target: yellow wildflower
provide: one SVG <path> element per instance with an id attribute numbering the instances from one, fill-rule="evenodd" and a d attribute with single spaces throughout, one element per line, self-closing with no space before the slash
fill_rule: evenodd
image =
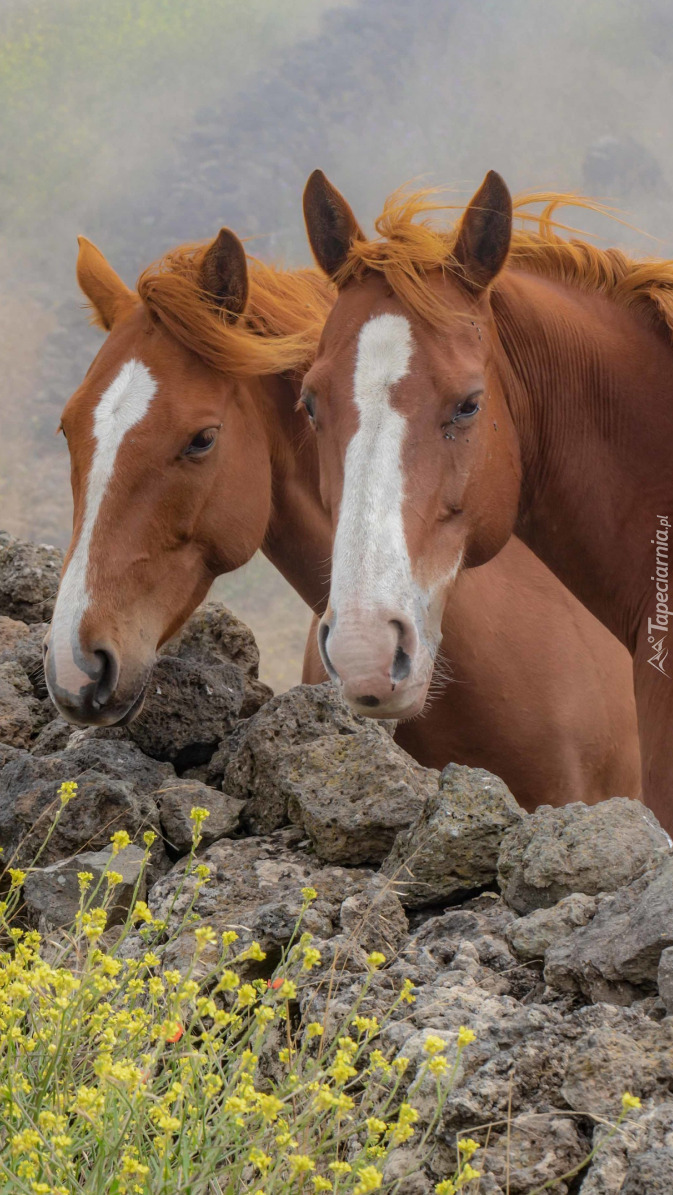
<path id="1" fill-rule="evenodd" d="M 373 1165 L 364 1167 L 357 1172 L 357 1176 L 358 1182 L 353 1191 L 353 1195 L 366 1195 L 370 1192 L 377 1190 L 381 1187 L 383 1179 L 383 1174 Z"/>
<path id="2" fill-rule="evenodd" d="M 62 806 L 64 806 L 76 796 L 78 788 L 77 782 L 73 781 L 63 781 L 60 786 L 57 795 L 59 798 Z"/>
<path id="3" fill-rule="evenodd" d="M 262 949 L 258 941 L 253 941 L 249 947 L 238 956 L 243 960 L 265 961 L 266 957 L 266 954 Z"/>
<path id="4" fill-rule="evenodd" d="M 114 858 L 122 850 L 126 849 L 131 843 L 131 839 L 126 830 L 119 830 L 111 836 L 112 853 Z"/>
<path id="5" fill-rule="evenodd" d="M 259 1148 L 253 1148 L 248 1155 L 248 1161 L 254 1165 L 264 1175 L 272 1164 L 273 1159 Z"/>
<path id="6" fill-rule="evenodd" d="M 366 1119 L 368 1131 L 371 1136 L 379 1136 L 386 1131 L 387 1125 L 385 1121 L 373 1116 Z"/>
<path id="7" fill-rule="evenodd" d="M 304 949 L 303 956 L 302 970 L 309 971 L 316 966 L 320 965 L 321 961 L 321 954 L 319 950 L 313 947 L 309 946 Z"/>
<path id="8" fill-rule="evenodd" d="M 443 1039 L 436 1035 L 429 1035 L 425 1041 L 423 1047 L 424 1052 L 432 1057 L 446 1049 L 446 1043 Z"/>
<path id="9" fill-rule="evenodd" d="M 308 1155 L 297 1154 L 290 1157 L 290 1173 L 293 1178 L 301 1174 L 309 1173 L 315 1169 L 315 1164 Z"/>
<path id="10" fill-rule="evenodd" d="M 147 923 L 151 923 L 153 919 L 150 909 L 145 901 L 137 901 L 133 909 L 132 918 L 133 921 L 141 921 Z"/>

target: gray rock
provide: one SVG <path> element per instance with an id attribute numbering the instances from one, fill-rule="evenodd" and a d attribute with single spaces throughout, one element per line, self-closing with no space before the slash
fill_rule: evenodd
<path id="1" fill-rule="evenodd" d="M 74 922 L 80 903 L 78 872 L 89 872 L 93 877 L 89 891 L 93 894 L 106 869 L 122 875 L 122 882 L 113 887 L 113 897 L 108 906 L 108 925 L 116 924 L 124 919 L 131 905 L 134 893 L 138 884 L 137 899 L 145 899 L 146 886 L 142 871 L 144 851 L 132 845 L 114 855 L 111 848 L 95 852 L 84 852 L 46 867 L 32 869 L 26 877 L 22 895 L 28 919 L 33 923 L 53 929 L 70 927 Z M 107 883 L 103 880 L 97 905 L 107 891 Z"/>
<path id="2" fill-rule="evenodd" d="M 31 747 L 32 753 L 39 756 L 50 755 L 67 748 L 73 733 L 73 726 L 59 715 L 45 725 L 36 737 Z"/>
<path id="3" fill-rule="evenodd" d="M 422 1169 L 424 1160 L 422 1149 L 407 1146 L 393 1149 L 386 1158 L 383 1167 L 384 1183 L 389 1184 L 398 1183 L 398 1190 L 403 1191 L 405 1195 L 433 1195 L 434 1185 Z"/>
<path id="4" fill-rule="evenodd" d="M 49 756 L 36 756 L 24 753 L 6 763 L 0 774 L 0 841 L 7 859 L 16 852 L 21 865 L 29 865 L 59 808 L 58 789 L 64 780 L 75 780 L 78 784 L 78 796 L 65 807 L 40 861 L 44 865 L 69 857 L 85 849 L 100 849 L 106 847 L 114 830 L 125 829 L 132 837 L 149 827 L 160 833 L 158 810 L 151 795 L 172 773 L 171 765 L 148 759 L 130 742 L 88 741 Z M 153 852 L 153 867 L 160 867 L 161 843 L 157 842 Z"/>
<path id="5" fill-rule="evenodd" d="M 194 658 L 161 657 L 156 663 L 151 676 L 143 709 L 139 717 L 128 726 L 129 735 L 144 753 L 154 758 L 173 762 L 179 771 L 196 766 L 210 759 L 219 742 L 232 731 L 242 706 L 244 693 L 243 675 L 237 667 L 220 659 L 212 653 L 207 661 Z"/>
<path id="6" fill-rule="evenodd" d="M 659 1147 L 641 1152 L 631 1159 L 625 1179 L 620 1191 L 620 1195 L 670 1195 L 673 1190 L 673 1147 Z"/>
<path id="7" fill-rule="evenodd" d="M 8 630 L 7 624 L 12 625 L 12 620 L 4 619 L 5 629 L 5 642 L 6 646 L 2 646 L 2 635 L 0 635 L 0 663 L 10 660 L 19 664 L 30 680 L 34 696 L 46 704 L 44 721 L 57 715 L 48 697 L 43 665 L 43 645 L 46 634 L 49 628 L 47 623 L 37 623 L 29 625 L 21 622 L 13 622 L 13 629 Z M 24 628 L 18 633 L 16 628 Z"/>
<path id="8" fill-rule="evenodd" d="M 202 846 L 207 847 L 219 839 L 230 836 L 237 830 L 244 803 L 194 780 L 168 780 L 154 795 L 159 808 L 161 824 L 167 844 L 180 855 L 188 852 L 192 847 L 194 824 L 190 816 L 193 807 L 208 808 L 210 815 L 201 825 Z"/>
<path id="9" fill-rule="evenodd" d="M 297 747 L 328 735 L 354 735 L 365 726 L 365 720 L 354 716 L 330 684 L 324 683 L 316 686 L 300 685 L 268 701 L 252 718 L 239 724 L 229 739 L 211 759 L 208 782 L 220 787 L 229 794 L 247 802 L 244 818 L 245 827 L 255 835 L 270 833 L 287 823 L 290 792 L 285 779 L 287 757 Z"/>
<path id="10" fill-rule="evenodd" d="M 669 1015 L 673 1015 L 673 947 L 669 946 L 664 949 L 661 955 L 659 963 L 657 981 L 659 994 L 664 1004 Z"/>
<path id="11" fill-rule="evenodd" d="M 0 774 L 6 763 L 12 760 L 20 757 L 26 754 L 26 751 L 4 742 L 0 742 Z"/>
<path id="12" fill-rule="evenodd" d="M 394 879 L 396 888 L 404 905 L 410 908 L 435 904 L 493 883 L 495 879 L 501 840 L 508 829 L 519 824 L 526 817 L 502 780 L 485 771 L 451 764 L 442 772 L 438 791 L 430 796 L 419 818 L 408 831 L 400 834 L 382 868 L 384 874 Z"/>
<path id="13" fill-rule="evenodd" d="M 573 893 L 548 909 L 538 909 L 526 916 L 516 919 L 509 927 L 507 933 L 508 942 L 518 957 L 526 960 L 543 958 L 547 949 L 568 937 L 576 928 L 586 925 L 594 915 L 598 907 L 598 898 L 580 893 Z"/>
<path id="14" fill-rule="evenodd" d="M 579 991 L 594 1001 L 604 1000 L 626 1004 L 647 992 L 655 992 L 659 963 L 663 950 L 673 945 L 673 859 L 667 859 L 660 866 L 617 893 L 603 896 L 593 920 L 548 950 L 545 957 L 545 979 L 557 989 Z"/>
<path id="15" fill-rule="evenodd" d="M 29 636 L 29 627 L 25 622 L 10 618 L 5 615 L 0 615 L 0 662 L 10 659 L 14 659 L 17 646 Z"/>
<path id="16" fill-rule="evenodd" d="M 240 713 L 241 718 L 248 718 L 273 696 L 272 690 L 259 679 L 259 651 L 251 630 L 221 603 L 209 602 L 200 607 L 190 618 L 176 637 L 163 647 L 162 653 L 185 659 L 203 660 L 213 653 L 222 660 L 234 664 L 244 676 L 245 691 Z"/>
<path id="17" fill-rule="evenodd" d="M 404 910 L 391 885 L 382 876 L 377 876 L 362 891 L 347 898 L 341 906 L 340 923 L 344 933 L 360 945 L 367 954 L 373 951 L 382 951 L 388 959 L 398 952 L 408 935 L 408 923 Z"/>
<path id="18" fill-rule="evenodd" d="M 63 553 L 58 549 L 49 545 L 31 543 L 10 538 L 6 543 L 0 543 L 0 614 L 28 623 L 44 623 L 51 619 L 63 563 Z"/>
<path id="19" fill-rule="evenodd" d="M 581 1188 L 582 1195 L 611 1195 L 615 1192 L 629 1191 L 631 1195 L 670 1195 L 672 1188 L 668 1174 L 673 1143 L 673 1101 L 644 1100 L 642 1109 L 630 1113 L 619 1133 L 610 1137 L 608 1127 L 601 1124 L 596 1125 L 592 1145 L 599 1149 Z M 628 1174 L 629 1185 L 624 1185 Z"/>
<path id="20" fill-rule="evenodd" d="M 45 721 L 44 711 L 40 702 L 34 697 L 30 680 L 17 661 L 7 661 L 0 664 L 0 740 L 7 741 L 17 747 L 28 747 Z"/>
<path id="21" fill-rule="evenodd" d="M 381 862 L 391 849 L 397 834 L 418 818 L 438 779 L 437 772 L 423 769 L 393 743 L 392 738 L 376 725 L 355 734 L 343 736 L 331 735 L 295 749 L 283 772 L 289 796 L 288 812 L 291 820 L 303 826 L 320 858 L 348 865 Z"/>
<path id="22" fill-rule="evenodd" d="M 192 873 L 185 878 L 186 860 L 181 860 L 149 891 L 148 902 L 155 916 L 169 919 L 169 931 L 178 929 L 188 909 L 192 909 L 196 920 L 210 925 L 219 933 L 233 929 L 239 936 L 235 951 L 246 948 L 253 940 L 258 940 L 268 956 L 264 964 L 248 963 L 241 969 L 247 974 L 268 974 L 292 936 L 302 905 L 301 889 L 306 886 L 314 887 L 319 895 L 305 913 L 301 927 L 319 939 L 330 939 L 337 928 L 342 901 L 362 889 L 372 877 L 368 870 L 324 866 L 298 842 L 302 837 L 295 828 L 281 830 L 270 836 L 237 840 L 222 839 L 206 850 L 198 861 L 211 868 L 211 879 L 197 889 L 198 881 Z M 165 965 L 186 968 L 193 956 L 193 935 L 187 928 L 166 948 Z M 218 946 L 204 950 L 201 961 L 205 970 L 217 961 Z"/>
<path id="23" fill-rule="evenodd" d="M 509 1134 L 499 1134 L 484 1153 L 483 1162 L 484 1173 L 493 1176 L 498 1183 L 512 1195 L 526 1195 L 533 1189 L 562 1176 L 579 1164 L 588 1152 L 587 1142 L 571 1118 L 550 1114 L 525 1113 L 512 1120 Z M 567 1195 L 570 1188 L 566 1182 L 557 1181 L 551 1189 L 559 1195 Z M 482 1157 L 478 1155 L 473 1165 L 481 1169 Z"/>
<path id="24" fill-rule="evenodd" d="M 560 808 L 542 806 L 506 834 L 503 840 L 498 867 L 498 882 L 507 902 L 520 913 L 527 913 L 537 908 L 549 907 L 572 892 L 591 894 L 615 890 L 633 880 L 671 853 L 671 842 L 651 812 L 639 802 L 619 797 L 592 806 L 577 802 Z"/>
<path id="25" fill-rule="evenodd" d="M 673 1073 L 673 1027 L 667 1022 L 658 1023 L 637 1018 L 631 1023 L 627 1020 L 599 1027 L 579 1036 L 569 1051 L 560 1092 L 568 1107 L 578 1112 L 589 1110 L 594 1114 L 615 1120 L 621 1108 L 621 1096 L 627 1091 L 642 1098 L 668 1094 L 666 1087 Z"/>

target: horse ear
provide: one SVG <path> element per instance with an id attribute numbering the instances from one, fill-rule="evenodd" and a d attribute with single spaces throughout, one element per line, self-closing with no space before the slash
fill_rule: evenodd
<path id="1" fill-rule="evenodd" d="M 502 177 L 497 172 L 490 170 L 463 215 L 453 253 L 454 259 L 464 268 L 466 282 L 479 290 L 489 285 L 503 267 L 509 250 L 512 227 L 512 202 L 510 193 Z"/>
<path id="2" fill-rule="evenodd" d="M 111 267 L 104 256 L 97 247 L 84 236 L 78 237 L 79 250 L 76 273 L 78 283 L 91 306 L 95 323 L 104 330 L 109 331 L 117 319 L 136 303 L 136 297 Z"/>
<path id="3" fill-rule="evenodd" d="M 332 185 L 321 170 L 315 170 L 309 178 L 304 191 L 303 206 L 308 238 L 317 263 L 331 279 L 345 262 L 351 243 L 365 238 L 349 205 L 343 197 Z"/>
<path id="4" fill-rule="evenodd" d="M 222 228 L 215 239 L 205 252 L 201 265 L 200 274 L 201 288 L 233 322 L 245 311 L 248 297 L 248 275 L 247 260 L 243 244 L 237 236 L 227 228 Z"/>

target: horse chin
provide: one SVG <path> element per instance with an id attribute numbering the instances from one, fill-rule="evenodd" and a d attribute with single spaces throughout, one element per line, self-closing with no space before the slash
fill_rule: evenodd
<path id="1" fill-rule="evenodd" d="M 406 721 L 417 717 L 424 709 L 428 700 L 428 693 L 430 677 L 427 681 L 423 680 L 411 687 L 405 687 L 404 693 L 391 693 L 390 699 L 375 706 L 369 702 L 360 703 L 356 698 L 346 698 L 353 712 L 360 716 L 366 717 L 379 721 L 385 720 Z"/>
<path id="2" fill-rule="evenodd" d="M 131 724 L 140 714 L 144 705 L 147 688 L 146 684 L 140 691 L 138 695 L 126 712 L 116 721 L 111 725 L 123 727 Z"/>

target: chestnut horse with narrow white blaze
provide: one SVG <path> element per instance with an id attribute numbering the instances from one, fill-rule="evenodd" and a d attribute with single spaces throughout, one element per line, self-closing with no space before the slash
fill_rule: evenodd
<path id="1" fill-rule="evenodd" d="M 77 724 L 115 725 L 130 721 L 139 712 L 157 648 L 180 628 L 218 575 L 244 564 L 260 546 L 318 616 L 328 597 L 332 523 L 320 500 L 317 450 L 299 396 L 302 375 L 312 362 L 335 291 L 317 271 L 282 272 L 248 260 L 235 234 L 223 230 L 210 245 L 182 246 L 141 276 L 137 291 L 128 290 L 95 247 L 82 239 L 77 274 L 97 321 L 109 334 L 80 388 L 68 403 L 61 418 L 73 465 L 74 528 L 46 650 L 46 673 L 51 694 L 62 714 Z M 398 726 L 396 739 L 423 764 L 438 767 L 450 760 L 483 766 L 503 776 L 524 806 L 638 793 L 639 763 L 627 654 L 517 540 L 492 563 L 465 576 L 446 607 L 444 648 L 454 679 L 441 688 L 423 717 Z M 305 680 L 320 681 L 325 673 L 308 644 Z M 376 382 L 369 365 L 361 403 Z M 365 466 L 369 443 L 363 438 L 359 468 Z M 393 444 L 397 433 L 393 418 L 386 433 Z M 392 570 L 387 584 L 391 587 L 404 574 Z M 396 664 L 402 674 L 407 664 L 401 653 Z M 405 368 L 403 348 L 395 368 Z"/>
<path id="2" fill-rule="evenodd" d="M 437 194 L 398 192 L 387 201 L 373 240 L 366 239 L 344 197 L 316 170 L 305 191 L 305 217 L 314 255 L 340 291 L 326 324 L 317 358 L 304 380 L 303 399 L 317 432 L 324 499 L 336 522 L 331 597 L 319 632 L 325 663 L 353 702 L 360 693 L 377 716 L 415 712 L 428 685 L 442 618 L 471 568 L 490 560 L 517 534 L 631 653 L 640 735 L 643 797 L 663 824 L 673 830 L 673 670 L 667 662 L 669 538 L 673 505 L 673 261 L 634 261 L 617 249 L 604 250 L 561 236 L 552 216 L 560 203 L 595 208 L 591 201 L 543 193 L 513 201 L 502 178 L 491 171 L 453 229 L 437 227 Z M 518 618 L 526 620 L 530 612 L 521 590 Z M 544 203 L 542 214 L 531 213 L 530 202 Z M 566 661 L 558 659 L 557 675 L 563 677 Z M 513 210 L 524 226 L 513 231 Z"/>

